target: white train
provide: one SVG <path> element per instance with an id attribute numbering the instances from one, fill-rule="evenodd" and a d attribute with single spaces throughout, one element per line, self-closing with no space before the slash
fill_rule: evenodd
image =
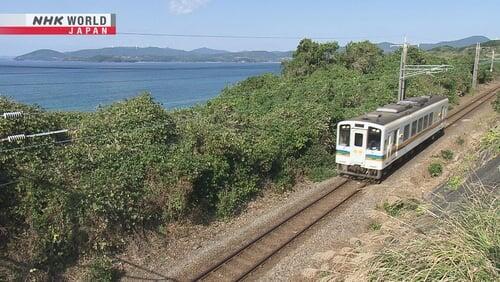
<path id="1" fill-rule="evenodd" d="M 381 179 L 384 174 L 393 163 L 410 152 L 416 147 L 443 130 L 449 103 L 447 97 L 437 96 L 423 96 L 410 98 L 378 108 L 377 110 L 356 118 L 344 121 L 338 123 L 337 133 L 336 160 L 338 172 L 342 174 L 357 176 L 368 178 Z"/>

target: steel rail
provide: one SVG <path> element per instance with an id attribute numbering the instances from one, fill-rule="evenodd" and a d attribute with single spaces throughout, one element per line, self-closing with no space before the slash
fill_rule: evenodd
<path id="1" fill-rule="evenodd" d="M 497 87 L 492 90 L 488 91 L 487 93 L 482 95 L 471 101 L 469 101 L 468 105 L 465 106 L 461 108 L 454 112 L 446 118 L 447 122 L 445 126 L 445 128 L 447 128 L 460 120 L 468 114 L 475 110 L 485 102 L 491 99 L 499 90 L 500 92 L 500 87 Z M 457 116 L 456 118 L 454 117 Z"/>
<path id="2" fill-rule="evenodd" d="M 237 249 L 232 252 L 207 269 L 192 278 L 193 281 L 202 280 L 208 277 L 212 273 L 216 271 L 228 262 L 235 258 L 244 251 L 271 234 L 279 228 L 297 217 L 305 211 L 308 210 L 322 200 L 337 191 L 342 187 L 351 182 L 349 179 L 343 179 L 342 181 L 314 200 L 285 218 L 267 230 Z M 289 244 L 294 239 L 308 229 L 332 210 L 346 201 L 359 191 L 358 189 L 356 192 L 352 194 L 319 218 L 313 222 L 309 223 L 305 228 L 295 235 L 292 239 L 288 240 L 284 244 L 280 246 L 270 254 L 259 260 L 259 262 L 253 265 L 249 270 L 245 271 L 238 280 L 247 275 L 264 262 L 285 246 Z"/>

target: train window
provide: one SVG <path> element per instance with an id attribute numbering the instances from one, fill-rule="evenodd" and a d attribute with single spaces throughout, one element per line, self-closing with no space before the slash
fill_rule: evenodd
<path id="1" fill-rule="evenodd" d="M 406 124 L 408 125 L 405 125 L 403 135 L 403 141 L 407 140 L 410 136 L 410 124 Z"/>
<path id="2" fill-rule="evenodd" d="M 350 144 L 350 125 L 342 125 L 340 126 L 339 135 L 339 145 L 344 146 L 349 146 Z"/>
<path id="3" fill-rule="evenodd" d="M 373 150 L 378 150 L 379 152 L 381 145 L 381 130 L 376 128 L 370 127 L 368 129 L 368 149 Z"/>
<path id="4" fill-rule="evenodd" d="M 362 147 L 363 145 L 363 134 L 359 133 L 355 133 L 354 144 L 354 145 L 358 147 Z"/>
<path id="5" fill-rule="evenodd" d="M 423 118 L 420 118 L 418 121 L 418 132 L 421 132 L 422 131 L 423 123 Z"/>
<path id="6" fill-rule="evenodd" d="M 424 117 L 424 122 L 423 127 L 424 129 L 428 127 L 428 115 L 427 115 L 425 116 Z"/>
<path id="7" fill-rule="evenodd" d="M 432 125 L 433 121 L 433 113 L 432 111 L 429 115 L 429 125 Z"/>
<path id="8" fill-rule="evenodd" d="M 414 136 L 417 132 L 417 122 L 416 120 L 412 122 L 411 131 L 411 136 Z"/>

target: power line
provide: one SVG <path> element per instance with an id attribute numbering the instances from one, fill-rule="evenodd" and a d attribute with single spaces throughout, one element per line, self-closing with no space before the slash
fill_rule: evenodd
<path id="1" fill-rule="evenodd" d="M 5 183 L 0 184 L 0 188 L 3 187 L 8 186 L 14 184 L 16 184 L 20 182 L 19 180 L 15 181 L 12 181 Z"/>
<path id="2" fill-rule="evenodd" d="M 338 36 L 287 36 L 275 35 L 265 36 L 243 35 L 233 35 L 211 34 L 189 34 L 167 33 L 156 33 L 134 32 L 118 32 L 117 35 L 143 36 L 171 37 L 198 38 L 216 38 L 239 39 L 275 39 L 296 40 L 300 40 L 305 38 L 309 38 L 319 40 L 339 40 L 356 39 L 377 38 L 395 38 L 400 36 L 344 36 L 346 37 Z"/>
<path id="3" fill-rule="evenodd" d="M 99 134 L 74 138 L 47 143 L 31 145 L 8 149 L 0 150 L 0 153 L 3 153 L 15 151 L 23 151 L 29 149 L 47 146 L 54 145 L 69 143 L 77 141 L 86 140 L 90 140 L 105 136 L 121 133 L 130 133 L 139 132 L 143 130 L 149 129 L 153 129 L 158 128 L 165 125 L 165 123 L 158 124 L 147 126 L 136 128 L 129 130 L 110 132 Z M 71 132 L 75 133 L 82 129 L 69 129 L 65 132 L 67 133 Z"/>

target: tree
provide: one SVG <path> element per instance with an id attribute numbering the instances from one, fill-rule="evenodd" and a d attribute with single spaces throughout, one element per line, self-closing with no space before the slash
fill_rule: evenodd
<path id="1" fill-rule="evenodd" d="M 343 57 L 347 68 L 356 70 L 366 74 L 370 72 L 375 69 L 377 63 L 382 57 L 382 50 L 374 44 L 367 41 L 361 42 L 350 42 L 346 47 L 346 51 Z"/>
<path id="2" fill-rule="evenodd" d="M 302 39 L 293 55 L 293 59 L 290 61 L 284 62 L 283 69 L 284 74 L 288 76 L 302 76 L 310 74 L 316 70 L 329 64 L 337 62 L 338 57 L 337 52 L 339 46 L 337 42 L 320 43 L 314 42 L 310 39 Z"/>

